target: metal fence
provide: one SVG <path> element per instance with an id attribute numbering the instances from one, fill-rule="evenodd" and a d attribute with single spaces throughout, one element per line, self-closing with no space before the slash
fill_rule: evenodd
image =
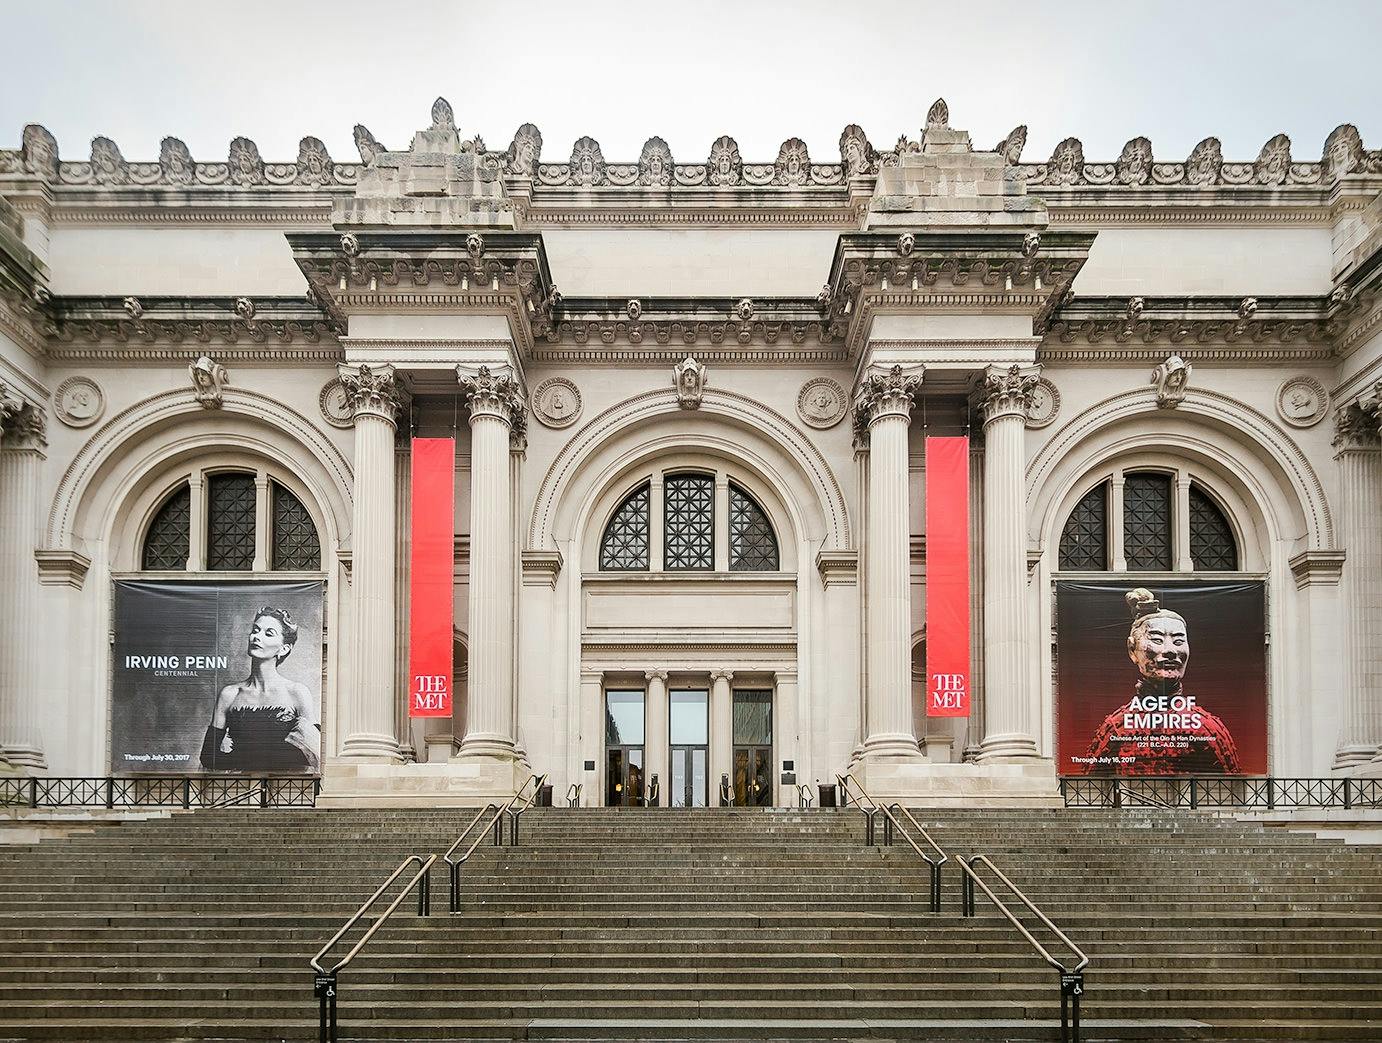
<path id="1" fill-rule="evenodd" d="M 113 809 L 166 808 L 199 809 L 225 807 L 300 808 L 314 807 L 320 790 L 320 779 L 301 777 L 239 777 L 175 776 L 143 777 L 78 777 L 12 776 L 0 778 L 0 807 L 55 808 L 108 808 Z"/>
<path id="2" fill-rule="evenodd" d="M 1060 788 L 1066 807 L 1128 808 L 1143 807 L 1263 810 L 1382 808 L 1382 778 L 1333 777 L 1329 778 L 1284 778 L 1268 777 L 1248 778 L 1202 777 L 1159 778 L 1095 778 L 1080 776 L 1068 776 L 1060 778 Z"/>

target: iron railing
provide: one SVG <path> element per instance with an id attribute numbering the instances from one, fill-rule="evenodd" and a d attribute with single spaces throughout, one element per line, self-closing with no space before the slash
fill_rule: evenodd
<path id="1" fill-rule="evenodd" d="M 850 772 L 835 776 L 846 808 L 851 796 L 850 785 L 854 787 L 858 795 L 854 797 L 855 805 L 866 817 L 866 841 L 871 847 L 877 839 L 876 821 L 880 815 L 883 821 L 883 846 L 892 846 L 895 832 L 900 834 L 929 869 L 929 911 L 939 914 L 941 907 L 941 868 L 949 860 L 946 853 L 916 820 L 909 811 L 896 802 L 886 805 L 879 805 Z M 938 857 L 932 857 L 919 846 L 914 837 L 898 819 L 899 814 L 905 817 L 912 827 Z"/>
<path id="2" fill-rule="evenodd" d="M 320 778 L 293 776 L 278 777 L 171 775 L 167 776 L 113 776 L 100 777 L 0 776 L 0 807 L 141 809 L 145 808 L 204 809 L 232 806 L 268 808 L 313 808 L 320 791 Z"/>
<path id="3" fill-rule="evenodd" d="M 1335 777 L 1321 778 L 1235 777 L 1184 777 L 1166 778 L 1144 777 L 1115 778 L 1080 776 L 1067 776 L 1060 779 L 1060 788 L 1066 807 L 1119 808 L 1133 806 L 1152 806 L 1166 808 L 1253 810 L 1382 808 L 1382 778 Z"/>
<path id="4" fill-rule="evenodd" d="M 657 773 L 652 774 L 647 796 L 644 802 L 645 806 L 652 807 L 656 807 L 660 806 L 660 781 Z"/>
<path id="5" fill-rule="evenodd" d="M 813 798 L 812 789 L 812 785 L 808 783 L 796 783 L 798 806 L 800 810 L 809 810 L 812 806 Z"/>
<path id="6" fill-rule="evenodd" d="M 494 846 L 503 846 L 505 816 L 519 802 L 529 785 L 533 784 L 533 796 L 525 799 L 530 802 L 535 800 L 548 776 L 544 775 L 532 775 L 503 807 L 492 802 L 480 809 L 461 833 L 442 856 L 449 868 L 449 913 L 460 913 L 460 868 L 471 856 L 483 840 L 487 832 L 492 832 Z M 461 856 L 456 857 L 456 852 L 478 825 L 488 814 L 488 819 L 475 835 L 470 845 Z M 517 816 L 510 818 L 512 843 L 516 845 L 518 841 Z M 524 811 L 531 804 L 525 803 Z"/>
<path id="7" fill-rule="evenodd" d="M 339 972 L 347 966 L 382 927 L 414 887 L 418 889 L 418 916 L 424 917 L 430 914 L 430 869 L 437 858 L 435 854 L 424 857 L 414 854 L 403 860 L 393 872 L 309 962 L 314 974 L 314 995 L 319 1001 L 319 1043 L 338 1043 L 337 1009 Z M 328 953 L 366 913 L 404 871 L 416 862 L 418 870 L 385 910 L 370 926 L 345 956 L 328 968 L 321 963 Z"/>
<path id="8" fill-rule="evenodd" d="M 719 788 L 719 798 L 721 807 L 726 807 L 733 806 L 735 802 L 735 793 L 728 774 L 722 773 Z"/>
<path id="9" fill-rule="evenodd" d="M 572 783 L 568 789 L 567 794 L 567 799 L 568 807 L 579 807 L 583 788 L 583 783 Z"/>

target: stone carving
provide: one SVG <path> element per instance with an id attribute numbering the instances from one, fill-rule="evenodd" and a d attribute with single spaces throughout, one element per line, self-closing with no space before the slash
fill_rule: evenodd
<path id="1" fill-rule="evenodd" d="M 928 111 L 926 118 L 926 126 L 944 128 L 949 127 L 949 115 L 948 106 L 943 98 L 937 98 Z"/>
<path id="2" fill-rule="evenodd" d="M 1382 431 L 1382 379 L 1373 385 L 1371 393 L 1341 407 L 1336 414 L 1336 432 L 1333 443 L 1336 448 L 1371 447 L 1378 445 Z"/>
<path id="3" fill-rule="evenodd" d="M 1276 400 L 1278 415 L 1289 425 L 1299 428 L 1308 428 L 1320 422 L 1329 411 L 1329 393 L 1321 381 L 1307 375 L 1286 379 L 1279 388 Z"/>
<path id="4" fill-rule="evenodd" d="M 485 247 L 484 240 L 480 234 L 471 232 L 466 238 L 466 250 L 468 255 L 473 259 L 477 260 L 483 255 Z"/>
<path id="5" fill-rule="evenodd" d="M 1344 124 L 1335 128 L 1325 140 L 1322 157 L 1323 174 L 1326 181 L 1333 181 L 1360 168 L 1364 157 L 1364 152 L 1361 137 L 1356 127 L 1350 124 Z"/>
<path id="6" fill-rule="evenodd" d="M 171 183 L 181 185 L 191 185 L 195 179 L 195 163 L 186 144 L 180 139 L 171 136 L 161 139 L 159 165 L 163 177 Z"/>
<path id="7" fill-rule="evenodd" d="M 1135 322 L 1141 318 L 1146 306 L 1145 298 L 1141 296 L 1134 296 L 1129 299 L 1125 312 L 1129 321 Z"/>
<path id="8" fill-rule="evenodd" d="M 1150 180 L 1153 158 L 1150 140 L 1144 137 L 1135 137 L 1126 143 L 1115 165 L 1117 179 L 1120 183 L 1130 185 L 1144 185 Z"/>
<path id="9" fill-rule="evenodd" d="M 845 177 L 850 178 L 874 172 L 878 166 L 876 154 L 865 133 L 858 125 L 850 124 L 843 129 L 839 142 L 840 155 Z"/>
<path id="10" fill-rule="evenodd" d="M 54 406 L 57 417 L 69 427 L 84 428 L 96 422 L 104 413 L 105 403 L 103 392 L 93 379 L 83 376 L 72 376 L 59 384 L 54 394 Z"/>
<path id="11" fill-rule="evenodd" d="M 1286 134 L 1277 134 L 1265 143 L 1254 165 L 1255 177 L 1258 183 L 1266 185 L 1281 185 L 1287 180 L 1291 165 L 1290 140 Z"/>
<path id="12" fill-rule="evenodd" d="M 351 415 L 352 422 L 363 414 L 379 416 L 392 422 L 396 420 L 402 404 L 400 391 L 393 366 L 386 364 L 372 366 L 368 364 L 353 366 L 338 363 L 338 378 L 343 387 Z"/>
<path id="13" fill-rule="evenodd" d="M 253 320 L 256 312 L 255 306 L 252 300 L 247 297 L 242 296 L 235 299 L 234 306 L 234 310 L 238 318 L 246 322 Z"/>
<path id="14" fill-rule="evenodd" d="M 736 303 L 735 310 L 735 315 L 740 321 L 745 322 L 749 321 L 753 318 L 755 311 L 755 307 L 753 301 L 748 298 L 743 298 Z"/>
<path id="15" fill-rule="evenodd" d="M 513 432 L 521 435 L 524 424 L 524 402 L 520 385 L 506 369 L 496 372 L 484 365 L 473 371 L 462 366 L 457 366 L 457 377 L 472 417 L 481 416 L 492 416 L 500 418 L 510 425 Z"/>
<path id="16" fill-rule="evenodd" d="M 804 186 L 808 183 L 810 174 L 810 161 L 807 146 L 800 138 L 790 138 L 781 145 L 774 167 L 774 184 L 789 186 Z"/>
<path id="17" fill-rule="evenodd" d="M 915 251 L 915 234 L 908 232 L 900 235 L 897 240 L 896 249 L 899 255 L 903 257 L 908 257 Z"/>
<path id="18" fill-rule="evenodd" d="M 1172 354 L 1153 371 L 1150 382 L 1155 385 L 1158 408 L 1168 409 L 1177 407 L 1185 399 L 1193 367 L 1176 354 Z"/>
<path id="19" fill-rule="evenodd" d="M 40 407 L 22 399 L 10 396 L 0 384 L 0 438 L 10 448 L 39 448 L 47 444 L 46 432 L 47 420 L 45 411 Z"/>
<path id="20" fill-rule="evenodd" d="M 331 184 L 334 180 L 334 164 L 323 142 L 315 137 L 306 135 L 300 142 L 295 179 L 296 184 L 321 185 Z"/>
<path id="21" fill-rule="evenodd" d="M 223 388 L 230 383 L 227 368 L 206 355 L 202 355 L 188 367 L 195 398 L 206 409 L 220 409 L 223 404 Z"/>
<path id="22" fill-rule="evenodd" d="M 1017 415 L 1023 418 L 1025 425 L 1031 406 L 1032 396 L 1040 381 L 1039 368 L 1025 368 L 1018 365 L 1013 365 L 1005 369 L 1001 367 L 991 367 L 986 370 L 980 389 L 980 407 L 986 423 L 1006 415 Z"/>
<path id="23" fill-rule="evenodd" d="M 1025 233 L 1023 241 L 1022 252 L 1023 256 L 1029 259 L 1035 257 L 1040 248 L 1041 242 L 1041 236 L 1039 232 L 1032 231 Z"/>
<path id="24" fill-rule="evenodd" d="M 387 150 L 363 124 L 356 124 L 353 133 L 354 141 L 360 156 L 362 164 L 366 166 L 372 165 L 377 157 Z"/>
<path id="25" fill-rule="evenodd" d="M 1050 380 L 1040 376 L 1031 391 L 1028 400 L 1026 419 L 1026 427 L 1030 429 L 1040 429 L 1049 426 L 1055 419 L 1059 411 L 1061 398 L 1058 389 Z"/>
<path id="26" fill-rule="evenodd" d="M 821 290 L 816 297 L 816 305 L 817 309 L 823 316 L 829 314 L 833 304 L 833 292 L 831 287 L 828 283 L 823 285 Z"/>
<path id="27" fill-rule="evenodd" d="M 99 136 L 92 139 L 91 154 L 91 179 L 94 184 L 115 185 L 127 184 L 129 180 L 129 166 L 115 142 L 107 137 Z"/>
<path id="28" fill-rule="evenodd" d="M 346 232 L 341 235 L 340 240 L 340 247 L 342 252 L 348 257 L 353 258 L 359 256 L 361 248 L 358 236 L 352 232 Z"/>
<path id="29" fill-rule="evenodd" d="M 1078 138 L 1070 137 L 1060 142 L 1056 147 L 1048 164 L 1046 182 L 1054 184 L 1074 184 L 1083 180 L 1084 161 L 1082 143 Z"/>
<path id="30" fill-rule="evenodd" d="M 1252 319 L 1256 314 L 1259 308 L 1258 300 L 1254 297 L 1246 297 L 1241 302 L 1237 311 L 1240 320 L 1246 321 Z"/>
<path id="31" fill-rule="evenodd" d="M 575 142 L 569 164 L 569 183 L 576 185 L 591 186 L 604 184 L 606 180 L 606 166 L 600 146 L 593 138 L 585 136 Z"/>
<path id="32" fill-rule="evenodd" d="M 319 396 L 319 408 L 324 419 L 332 426 L 343 429 L 350 428 L 353 424 L 353 408 L 344 385 L 338 375 L 323 386 Z"/>
<path id="33" fill-rule="evenodd" d="M 698 363 L 690 354 L 673 369 L 673 381 L 679 404 L 684 409 L 697 409 L 701 403 L 707 381 L 707 368 L 702 364 Z"/>
<path id="34" fill-rule="evenodd" d="M 666 187 L 672 184 L 674 172 L 674 166 L 670 149 L 665 140 L 657 135 L 648 139 L 643 146 L 638 163 L 638 185 L 648 187 Z"/>
<path id="35" fill-rule="evenodd" d="M 896 364 L 889 369 L 872 371 L 861 380 L 855 397 L 854 416 L 854 426 L 857 433 L 865 432 L 873 421 L 883 416 L 900 414 L 904 418 L 909 416 L 913 400 L 920 389 L 924 372 L 923 366 L 905 368 Z"/>
<path id="36" fill-rule="evenodd" d="M 847 410 L 847 396 L 842 386 L 830 378 L 821 377 L 809 381 L 802 387 L 797 400 L 798 415 L 807 425 L 817 429 L 828 429 L 840 422 Z"/>
<path id="37" fill-rule="evenodd" d="M 1027 125 L 1018 125 L 1003 140 L 998 143 L 994 150 L 1002 155 L 1006 165 L 1018 165 L 1027 137 Z"/>
<path id="38" fill-rule="evenodd" d="M 122 305 L 123 309 L 132 320 L 137 321 L 141 319 L 144 313 L 144 309 L 142 304 L 138 298 L 133 296 L 128 296 L 123 299 Z"/>
<path id="39" fill-rule="evenodd" d="M 443 97 L 439 96 L 434 102 L 431 109 L 431 130 L 455 130 L 456 126 L 453 109 L 449 102 Z"/>
<path id="40" fill-rule="evenodd" d="M 505 168 L 508 173 L 514 176 L 532 178 L 536 176 L 542 145 L 542 137 L 537 127 L 531 123 L 524 123 L 518 129 L 505 155 Z"/>
<path id="41" fill-rule="evenodd" d="M 26 406 L 25 400 L 9 388 L 4 382 L 0 381 L 0 438 L 4 437 L 13 421 Z"/>
<path id="42" fill-rule="evenodd" d="M 229 177 L 233 184 L 244 186 L 262 185 L 265 181 L 264 164 L 256 144 L 246 137 L 236 137 L 231 142 L 228 155 Z"/>
<path id="43" fill-rule="evenodd" d="M 29 124 L 24 127 L 22 134 L 21 152 L 24 170 L 45 180 L 57 181 L 59 168 L 59 154 L 57 142 L 51 133 L 40 124 Z"/>
<path id="44" fill-rule="evenodd" d="M 740 184 L 742 179 L 742 162 L 738 146 L 734 139 L 726 135 L 717 139 L 712 146 L 707 163 L 708 168 L 707 177 L 708 183 L 715 187 L 735 186 Z"/>
<path id="45" fill-rule="evenodd" d="M 541 382 L 533 393 L 533 411 L 538 420 L 545 426 L 556 429 L 565 428 L 575 422 L 581 412 L 582 402 L 579 390 L 569 379 L 554 377 Z"/>
<path id="46" fill-rule="evenodd" d="M 641 302 L 637 299 L 630 299 L 626 305 L 626 313 L 629 319 L 636 322 L 642 316 L 642 307 Z"/>
<path id="47" fill-rule="evenodd" d="M 1193 185 L 1211 185 L 1219 182 L 1223 163 L 1220 140 L 1215 137 L 1207 137 L 1198 143 L 1187 158 L 1185 166 L 1185 181 Z"/>

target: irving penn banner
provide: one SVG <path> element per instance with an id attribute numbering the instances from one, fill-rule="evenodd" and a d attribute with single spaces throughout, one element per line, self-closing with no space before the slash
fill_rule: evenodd
<path id="1" fill-rule="evenodd" d="M 452 715 L 453 655 L 454 487 L 454 440 L 450 438 L 413 438 L 411 458 L 410 663 L 409 715 L 413 718 L 448 717 Z"/>
<path id="2" fill-rule="evenodd" d="M 927 715 L 933 717 L 968 717 L 970 710 L 970 603 L 969 514 L 969 438 L 963 437 L 927 437 L 925 441 L 926 490 L 925 497 L 926 549 L 926 637 L 925 654 Z"/>

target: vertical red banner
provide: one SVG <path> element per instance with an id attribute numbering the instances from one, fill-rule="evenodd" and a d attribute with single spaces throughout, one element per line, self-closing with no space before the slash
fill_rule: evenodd
<path id="1" fill-rule="evenodd" d="M 454 493 L 455 448 L 452 438 L 413 438 L 411 445 L 410 667 L 409 715 L 414 718 L 447 717 L 452 715 L 453 653 Z"/>
<path id="2" fill-rule="evenodd" d="M 970 711 L 970 554 L 969 531 L 969 437 L 927 437 L 925 441 L 926 497 L 926 654 L 927 715 L 934 717 L 967 717 Z"/>

